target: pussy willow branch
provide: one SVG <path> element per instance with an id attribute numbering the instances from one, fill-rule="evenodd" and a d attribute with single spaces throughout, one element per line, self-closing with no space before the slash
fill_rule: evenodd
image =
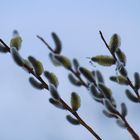
<path id="1" fill-rule="evenodd" d="M 117 60 L 117 59 L 114 53 L 112 53 L 107 42 L 106 41 L 101 31 L 99 31 L 99 33 L 101 37 L 101 38 L 103 41 L 105 45 L 109 51 L 110 53 L 113 57 L 116 62 Z M 133 90 L 138 98 L 139 100 L 139 104 L 140 102 L 140 96 L 138 91 L 133 84 L 128 76 L 126 77 L 129 85 Z"/>
<path id="2" fill-rule="evenodd" d="M 81 125 L 85 127 L 97 140 L 102 140 L 98 134 L 83 120 L 79 115 L 77 112 L 73 111 L 71 107 L 61 98 L 60 97 L 60 102 L 64 107 L 64 108 L 74 115 L 77 119 Z M 43 85 L 46 90 L 49 90 L 48 85 L 42 78 L 41 76 L 37 76 L 34 72 L 33 69 L 32 69 L 25 64 L 24 66 L 28 71 L 28 72 L 38 79 Z M 10 49 L 6 43 L 1 39 L 0 40 L 1 44 L 2 43 L 9 53 L 10 53 Z"/>
<path id="3" fill-rule="evenodd" d="M 121 115 L 122 114 L 118 112 L 120 111 L 116 111 L 116 112 L 113 117 L 117 119 L 118 117 L 122 119 L 123 120 L 128 131 L 135 140 L 140 140 L 139 136 L 129 124 L 126 119 L 126 118 Z M 83 86 L 84 86 L 87 90 L 89 86 L 88 85 L 81 77 L 77 71 L 74 71 L 72 68 L 68 70 L 73 74 L 81 81 L 82 85 Z M 38 36 L 37 36 L 48 48 L 52 53 L 55 53 L 53 49 L 51 47 L 42 37 Z M 115 55 L 110 51 L 109 47 L 102 34 L 101 32 L 101 36 L 103 40 L 106 45 L 106 46 L 110 52 L 113 56 L 116 61 L 117 61 L 117 59 Z M 94 86 L 104 95 L 103 91 L 99 88 L 96 82 L 97 81 L 93 81 Z M 103 106 L 103 101 L 101 101 L 100 102 Z M 130 86 L 132 84 L 131 82 Z"/>
<path id="4" fill-rule="evenodd" d="M 118 112 L 117 111 L 118 116 L 124 121 L 127 128 L 127 129 L 135 140 L 140 140 L 140 138 L 137 134 L 129 124 L 126 119 L 127 118 L 125 118 Z M 117 60 L 117 59 L 114 53 L 112 53 L 109 47 L 109 46 L 106 41 L 101 31 L 99 31 L 99 33 L 101 37 L 101 38 L 103 41 L 105 45 L 113 57 L 116 62 Z M 127 78 L 129 85 L 133 90 L 137 96 L 138 98 L 139 100 L 140 98 L 140 96 L 138 91 L 134 86 L 131 81 L 129 77 L 127 75 L 126 79 Z"/>

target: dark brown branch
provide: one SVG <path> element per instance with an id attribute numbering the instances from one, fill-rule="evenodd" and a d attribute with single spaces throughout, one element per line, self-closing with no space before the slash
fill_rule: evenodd
<path id="1" fill-rule="evenodd" d="M 131 135 L 135 140 L 140 140 L 140 137 L 139 136 L 129 124 L 126 119 L 126 118 L 122 116 L 119 112 L 115 113 L 123 120 L 127 129 Z"/>
<path id="2" fill-rule="evenodd" d="M 5 44 L 5 43 L 1 38 L 0 41 L 4 46 L 7 50 L 9 52 L 10 52 L 10 48 L 6 45 L 8 44 Z"/>
<path id="3" fill-rule="evenodd" d="M 101 139 L 93 130 L 93 129 L 84 122 L 77 113 L 76 111 L 74 116 L 80 121 L 80 125 L 81 124 L 88 129 L 88 131 L 94 135 L 97 139 L 101 140 Z"/>
<path id="4" fill-rule="evenodd" d="M 76 117 L 80 124 L 84 126 L 97 140 L 102 140 L 99 136 L 98 134 L 97 136 L 97 132 L 96 134 L 94 130 L 93 132 L 93 130 L 90 126 L 86 124 L 78 114 L 77 112 L 73 112 L 73 111 L 61 98 L 60 100 L 62 104 L 63 104 L 66 109 L 67 107 L 67 111 L 68 110 Z"/>
<path id="5" fill-rule="evenodd" d="M 48 48 L 50 51 L 54 53 L 54 51 L 50 46 L 43 38 L 38 35 L 37 34 L 37 38 L 41 40 Z"/>
<path id="6" fill-rule="evenodd" d="M 75 116 L 81 125 L 85 127 L 97 140 L 102 140 L 98 134 L 88 125 L 87 125 L 83 119 L 79 116 L 77 112 L 74 112 L 71 108 L 64 100 L 60 98 L 60 101 L 66 110 L 67 110 Z M 46 90 L 49 90 L 48 86 L 44 80 L 39 76 L 38 76 L 34 73 L 33 69 L 32 69 L 26 65 L 23 66 L 28 70 L 29 74 L 30 73 L 38 79 L 43 85 Z M 0 39 L 0 42 L 4 45 L 5 49 L 6 47 L 9 53 L 10 53 L 10 49 L 7 45 L 7 43 L 6 45 L 2 39 Z"/>
<path id="7" fill-rule="evenodd" d="M 129 77 L 127 75 L 126 79 L 127 78 L 129 85 L 133 90 L 138 98 L 139 100 L 139 104 L 140 102 L 140 96 L 138 91 L 132 83 Z M 113 54 L 109 48 L 109 46 L 106 41 L 101 31 L 99 31 L 99 33 L 101 37 L 101 38 L 103 41 L 105 45 L 113 57 L 116 62 L 117 60 L 117 59 L 114 53 Z"/>

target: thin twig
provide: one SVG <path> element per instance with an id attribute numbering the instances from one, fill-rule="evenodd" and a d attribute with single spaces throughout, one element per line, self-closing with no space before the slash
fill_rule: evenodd
<path id="1" fill-rule="evenodd" d="M 7 50 L 9 53 L 10 51 L 10 49 L 5 42 L 1 39 L 0 40 L 0 41 L 4 46 Z"/>
<path id="2" fill-rule="evenodd" d="M 75 116 L 81 125 L 85 127 L 97 140 L 102 140 L 98 134 L 87 124 L 86 123 L 78 114 L 78 113 L 73 111 L 69 105 L 61 98 L 60 99 L 60 103 L 62 103 L 62 104 L 66 110 L 67 110 Z M 25 64 L 24 66 L 28 71 L 30 73 L 38 79 L 43 85 L 46 90 L 49 90 L 47 83 L 39 76 L 38 76 L 34 73 L 33 69 L 32 69 Z M 10 53 L 10 49 L 6 43 L 4 43 L 4 42 L 1 38 L 0 41 L 5 47 L 5 49 L 6 47 L 9 53 Z"/>
<path id="3" fill-rule="evenodd" d="M 41 40 L 48 48 L 51 52 L 55 52 L 54 51 L 50 46 L 41 36 L 37 35 L 37 38 Z"/>
<path id="4" fill-rule="evenodd" d="M 114 53 L 112 53 L 109 47 L 109 46 L 106 41 L 101 31 L 99 31 L 101 38 L 103 41 L 105 45 L 115 60 L 116 62 L 117 60 L 117 59 Z"/>
<path id="5" fill-rule="evenodd" d="M 93 129 L 83 121 L 83 119 L 79 116 L 77 112 L 73 112 L 73 110 L 61 99 L 60 98 L 61 103 L 65 106 L 64 107 L 68 108 L 66 109 L 68 110 L 76 117 L 80 124 L 84 126 L 93 136 L 95 136 L 97 140 L 102 140 L 99 136 L 98 134 L 97 136 L 97 132 L 96 134 L 94 130 L 93 132 Z"/>

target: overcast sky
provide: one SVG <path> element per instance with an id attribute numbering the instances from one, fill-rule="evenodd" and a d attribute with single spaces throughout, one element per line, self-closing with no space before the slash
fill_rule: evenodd
<path id="1" fill-rule="evenodd" d="M 102 114 L 103 106 L 95 102 L 89 95 L 86 89 L 82 88 L 80 89 L 73 86 L 68 82 L 67 77 L 68 72 L 63 68 L 57 68 L 52 65 L 48 57 L 49 50 L 36 38 L 36 35 L 42 35 L 53 47 L 54 45 L 51 36 L 51 32 L 56 32 L 62 40 L 63 46 L 63 51 L 62 53 L 70 58 L 78 58 L 82 66 L 86 66 L 90 69 L 98 69 L 102 71 L 106 79 L 106 84 L 112 88 L 114 96 L 117 100 L 119 110 L 120 108 L 120 103 L 125 101 L 128 106 L 129 112 L 127 119 L 135 130 L 140 134 L 139 120 L 140 116 L 139 105 L 129 102 L 124 93 L 126 87 L 122 87 L 108 80 L 108 77 L 115 74 L 115 67 L 106 68 L 96 65 L 96 67 L 91 66 L 86 58 L 100 54 L 109 54 L 102 41 L 99 35 L 99 30 L 102 31 L 107 41 L 108 41 L 113 33 L 117 33 L 121 36 L 122 46 L 121 44 L 122 50 L 127 54 L 127 67 L 130 77 L 133 82 L 133 73 L 140 70 L 139 54 L 140 50 L 140 27 L 139 29 L 140 21 L 140 0 L 119 0 L 115 1 L 111 0 L 66 0 L 26 0 L 22 1 L 14 0 L 0 0 L 0 36 L 8 45 L 9 43 L 14 29 L 18 30 L 23 39 L 23 45 L 20 51 L 25 58 L 31 54 L 43 62 L 45 69 L 54 72 L 58 75 L 60 83 L 59 90 L 62 97 L 69 103 L 70 93 L 73 91 L 80 92 L 82 103 L 79 113 L 84 120 L 93 127 L 98 134 L 105 140 L 114 140 L 123 139 L 130 140 L 132 139 L 130 135 L 127 131 L 122 129 L 117 126 L 114 119 L 108 119 Z M 93 138 L 91 134 L 81 126 L 72 126 L 66 121 L 65 116 L 70 113 L 54 108 L 48 101 L 50 96 L 48 91 L 39 91 L 31 87 L 28 81 L 29 74 L 24 71 L 15 64 L 9 55 L 0 54 L 0 124 L 0 140 L 72 140 L 92 140 Z"/>

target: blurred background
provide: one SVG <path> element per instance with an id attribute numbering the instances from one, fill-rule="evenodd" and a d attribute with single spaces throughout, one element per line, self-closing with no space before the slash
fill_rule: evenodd
<path id="1" fill-rule="evenodd" d="M 89 62 L 86 57 L 90 57 L 99 54 L 109 54 L 102 41 L 99 34 L 100 29 L 108 42 L 113 33 L 118 33 L 121 37 L 121 46 L 127 57 L 127 67 L 130 77 L 133 82 L 133 75 L 135 71 L 139 72 L 140 70 L 139 63 L 140 41 L 140 18 L 139 11 L 140 1 L 136 0 L 119 0 L 115 1 L 111 0 L 102 1 L 98 0 L 41 0 L 26 0 L 22 1 L 14 0 L 0 0 L 0 36 L 8 45 L 9 43 L 14 29 L 18 30 L 23 39 L 23 45 L 20 51 L 23 57 L 34 56 L 43 62 L 45 69 L 57 73 L 60 82 L 59 89 L 61 95 L 64 100 L 69 103 L 71 91 L 75 91 L 79 93 L 82 101 L 82 105 L 79 111 L 80 116 L 105 140 L 117 140 L 119 139 L 128 140 L 132 139 L 127 130 L 119 128 L 116 124 L 115 120 L 106 118 L 102 113 L 104 107 L 93 100 L 89 95 L 87 91 L 84 87 L 80 88 L 75 87 L 70 84 L 67 78 L 68 71 L 63 68 L 54 67 L 51 63 L 48 57 L 49 50 L 44 45 L 41 41 L 36 38 L 36 35 L 40 35 L 46 39 L 49 44 L 54 48 L 54 43 L 51 37 L 51 32 L 56 32 L 62 40 L 63 46 L 63 50 L 62 54 L 67 56 L 72 59 L 77 58 L 81 65 L 95 70 L 99 69 L 103 72 L 105 79 L 107 85 L 112 88 L 114 96 L 117 100 L 118 107 L 120 110 L 120 103 L 124 102 L 127 104 L 129 111 L 127 118 L 132 127 L 140 134 L 140 116 L 139 105 L 128 101 L 124 93 L 126 86 L 120 86 L 108 80 L 110 75 L 115 75 L 115 67 L 102 67 L 95 64 L 94 68 Z M 71 140 L 91 140 L 95 138 L 82 126 L 73 126 L 66 121 L 65 116 L 70 113 L 56 108 L 49 104 L 48 100 L 50 96 L 48 91 L 39 91 L 31 87 L 28 81 L 29 74 L 25 72 L 14 63 L 9 54 L 8 55 L 0 54 L 0 139 L 3 140 Z"/>

